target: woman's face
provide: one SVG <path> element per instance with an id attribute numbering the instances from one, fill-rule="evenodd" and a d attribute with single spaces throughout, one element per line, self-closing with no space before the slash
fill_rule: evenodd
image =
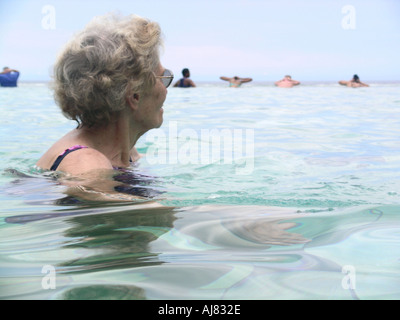
<path id="1" fill-rule="evenodd" d="M 150 89 L 149 92 L 142 96 L 139 102 L 139 107 L 137 116 L 137 120 L 146 131 L 154 128 L 158 128 L 162 125 L 163 121 L 163 111 L 164 111 L 162 107 L 167 95 L 167 89 L 162 82 L 160 78 L 156 78 L 156 82 L 153 88 Z M 164 69 L 160 63 L 155 72 L 155 76 L 162 76 L 164 72 Z"/>

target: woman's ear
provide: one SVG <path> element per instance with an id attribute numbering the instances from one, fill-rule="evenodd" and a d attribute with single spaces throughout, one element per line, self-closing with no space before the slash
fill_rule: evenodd
<path id="1" fill-rule="evenodd" d="M 135 111 L 136 110 L 138 109 L 140 97 L 139 94 L 135 93 L 136 94 L 130 94 L 127 99 L 127 102 L 131 109 Z"/>

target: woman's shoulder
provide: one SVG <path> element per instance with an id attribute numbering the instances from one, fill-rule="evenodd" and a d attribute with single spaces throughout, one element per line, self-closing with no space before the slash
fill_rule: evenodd
<path id="1" fill-rule="evenodd" d="M 99 169 L 110 169 L 112 166 L 108 158 L 104 154 L 97 150 L 83 145 L 63 145 L 58 142 L 53 145 L 39 160 L 36 165 L 44 170 L 59 171 L 67 172 L 71 174 L 79 174 L 90 170 Z"/>
<path id="2" fill-rule="evenodd" d="M 80 148 L 75 151 L 68 154 L 68 157 L 65 157 L 56 170 L 67 172 L 74 175 L 98 169 L 114 169 L 110 161 L 104 154 L 97 150 L 89 147 L 83 147 L 85 148 Z"/>

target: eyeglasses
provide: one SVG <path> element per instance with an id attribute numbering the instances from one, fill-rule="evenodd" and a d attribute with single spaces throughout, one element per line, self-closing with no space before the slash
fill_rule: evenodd
<path id="1" fill-rule="evenodd" d="M 162 76 L 156 76 L 156 78 L 161 78 L 162 81 L 165 87 L 168 88 L 171 83 L 172 83 L 174 76 L 171 70 L 165 69 L 165 70 Z"/>

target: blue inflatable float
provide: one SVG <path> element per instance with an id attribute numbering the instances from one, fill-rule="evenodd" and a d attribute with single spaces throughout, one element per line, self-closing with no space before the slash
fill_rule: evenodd
<path id="1" fill-rule="evenodd" d="M 4 74 L 0 74 L 0 85 L 3 87 L 16 87 L 17 85 L 17 81 L 19 76 L 19 72 L 17 72 L 13 71 L 13 72 L 6 73 Z"/>

